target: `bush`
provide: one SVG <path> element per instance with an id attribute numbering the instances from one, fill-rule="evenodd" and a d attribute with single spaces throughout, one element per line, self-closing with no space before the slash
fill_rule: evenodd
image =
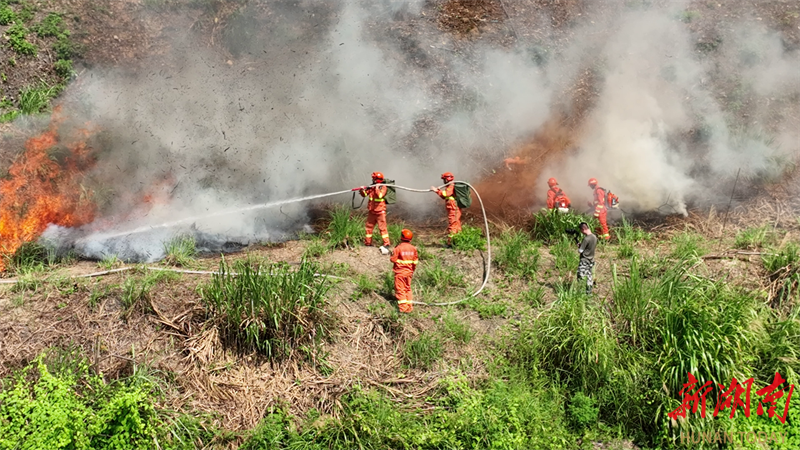
<path id="1" fill-rule="evenodd" d="M 534 279 L 538 268 L 540 258 L 539 249 L 526 233 L 521 231 L 506 232 L 501 235 L 495 254 L 494 259 L 496 266 L 508 274 L 518 276 L 530 280 Z"/>
<path id="2" fill-rule="evenodd" d="M 353 247 L 359 245 L 364 242 L 365 236 L 365 224 L 366 218 L 362 215 L 356 215 L 352 214 L 350 209 L 344 206 L 338 206 L 330 211 L 330 222 L 327 228 L 326 233 L 328 239 L 331 247 Z M 381 241 L 378 235 L 377 242 Z M 373 243 L 377 240 L 373 237 Z M 378 232 L 377 225 L 375 231 Z"/>
<path id="3" fill-rule="evenodd" d="M 452 237 L 452 247 L 457 250 L 464 251 L 480 250 L 485 252 L 486 246 L 486 241 L 483 235 L 483 230 L 479 228 L 466 225 L 464 225 L 461 231 Z"/>
<path id="4" fill-rule="evenodd" d="M 577 392 L 570 400 L 568 410 L 571 422 L 579 431 L 597 423 L 599 415 L 599 409 L 596 405 L 595 400 L 581 392 Z"/>
<path id="5" fill-rule="evenodd" d="M 26 38 L 30 31 L 25 26 L 18 22 L 17 22 L 6 30 L 5 35 L 11 48 L 18 53 L 22 55 L 36 56 L 37 52 L 37 47 L 33 44 L 27 41 Z"/>
<path id="6" fill-rule="evenodd" d="M 0 25 L 5 26 L 11 24 L 17 20 L 17 16 L 13 10 L 7 5 L 0 3 Z"/>
<path id="7" fill-rule="evenodd" d="M 330 286 L 326 277 L 315 276 L 319 265 L 304 260 L 295 272 L 285 264 L 259 264 L 251 260 L 238 261 L 231 265 L 224 260 L 220 263 L 219 274 L 214 275 L 209 283 L 201 288 L 202 296 L 208 315 L 220 331 L 220 335 L 224 342 L 242 352 L 255 351 L 271 358 L 289 357 L 295 347 L 327 337 L 330 329 L 330 317 L 324 310 L 326 303 L 325 296 Z"/>

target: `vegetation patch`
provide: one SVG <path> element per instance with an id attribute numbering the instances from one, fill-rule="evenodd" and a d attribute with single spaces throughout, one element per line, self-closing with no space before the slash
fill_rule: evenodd
<path id="1" fill-rule="evenodd" d="M 219 274 L 215 274 L 210 282 L 201 288 L 202 296 L 211 323 L 218 328 L 224 342 L 242 352 L 254 351 L 270 358 L 278 359 L 290 356 L 299 345 L 312 344 L 328 336 L 331 325 L 331 316 L 325 311 L 326 297 L 330 284 L 325 276 L 316 276 L 319 268 L 317 264 L 304 260 L 296 270 L 292 270 L 288 264 L 261 263 L 253 260 L 242 260 L 229 264 L 223 259 L 219 268 Z"/>
<path id="2" fill-rule="evenodd" d="M 452 247 L 457 250 L 464 251 L 470 251 L 477 250 L 486 251 L 486 240 L 483 234 L 483 230 L 480 228 L 464 225 L 461 231 L 452 237 Z"/>
<path id="3" fill-rule="evenodd" d="M 534 279 L 539 267 L 540 255 L 538 247 L 525 231 L 508 231 L 501 234 L 495 253 L 494 260 L 497 267 L 506 273 L 513 276 L 518 276 L 526 280 L 530 280 Z"/>

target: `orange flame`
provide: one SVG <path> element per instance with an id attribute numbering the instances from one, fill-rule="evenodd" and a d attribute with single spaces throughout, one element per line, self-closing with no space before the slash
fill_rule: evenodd
<path id="1" fill-rule="evenodd" d="M 78 130 L 78 139 L 73 143 L 65 144 L 60 142 L 57 128 L 62 121 L 57 107 L 47 131 L 28 140 L 25 145 L 25 151 L 10 167 L 7 178 L 0 181 L 0 272 L 5 270 L 5 257 L 12 255 L 25 243 L 37 239 L 50 223 L 71 228 L 91 222 L 94 218 L 96 208 L 90 191 L 82 187 L 83 173 L 94 165 L 95 161 L 91 154 L 91 149 L 86 146 L 85 139 L 92 132 L 86 129 Z"/>

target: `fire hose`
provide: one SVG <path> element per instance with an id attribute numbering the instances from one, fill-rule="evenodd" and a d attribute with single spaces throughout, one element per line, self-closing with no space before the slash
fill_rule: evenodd
<path id="1" fill-rule="evenodd" d="M 161 227 L 174 226 L 189 221 L 218 216 L 228 213 L 254 210 L 337 195 L 357 191 L 365 187 L 360 187 L 352 189 L 310 196 L 298 199 L 292 199 L 219 212 L 197 217 L 179 220 L 154 227 L 144 227 L 129 231 L 105 236 L 107 237 L 127 235 L 146 231 Z M 461 181 L 453 181 L 439 187 L 439 189 L 454 183 L 461 183 L 469 187 L 475 194 L 479 202 L 482 212 L 487 243 L 487 252 L 485 268 L 482 283 L 475 292 L 457 301 L 437 303 L 431 303 L 412 301 L 413 304 L 432 306 L 447 306 L 461 303 L 478 295 L 485 287 L 489 280 L 491 267 L 491 245 L 488 224 L 488 220 L 483 202 L 478 192 L 471 184 Z M 126 267 L 117 269 L 70 277 L 71 278 L 90 278 L 137 269 L 135 267 Z M 146 270 L 165 271 L 192 274 L 219 274 L 219 272 L 209 271 L 197 271 L 165 268 L 145 267 Z M 417 189 L 395 185 L 379 184 L 369 186 L 390 186 L 397 189 L 421 193 L 431 192 L 431 189 Z M 0 280 L 0 284 L 15 284 L 19 280 Z M 337 279 L 345 279 L 325 274 L 316 274 L 314 275 Z"/>

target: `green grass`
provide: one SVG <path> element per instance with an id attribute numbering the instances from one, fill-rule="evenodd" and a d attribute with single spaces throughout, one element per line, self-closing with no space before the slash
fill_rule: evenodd
<path id="1" fill-rule="evenodd" d="M 615 233 L 621 245 L 629 244 L 630 245 L 637 243 L 651 240 L 653 236 L 652 233 L 646 231 L 639 227 L 632 224 L 623 216 L 620 226 L 615 227 Z"/>
<path id="2" fill-rule="evenodd" d="M 452 311 L 451 311 L 442 316 L 441 321 L 441 326 L 444 333 L 457 342 L 463 344 L 468 344 L 475 335 L 475 332 L 468 323 L 454 315 Z"/>
<path id="3" fill-rule="evenodd" d="M 196 262 L 195 258 L 197 254 L 196 241 L 193 235 L 186 235 L 175 236 L 164 244 L 165 262 L 168 264 L 180 267 L 190 267 Z"/>
<path id="4" fill-rule="evenodd" d="M 365 274 L 359 274 L 355 281 L 355 288 L 353 293 L 351 297 L 352 300 L 357 300 L 374 292 L 378 291 L 379 287 L 377 282 L 369 276 Z"/>
<path id="5" fill-rule="evenodd" d="M 463 225 L 461 231 L 452 237 L 452 247 L 457 250 L 464 251 L 469 251 L 478 250 L 485 251 L 486 247 L 486 240 L 483 234 L 483 230 L 480 228 L 474 227 L 467 225 Z"/>
<path id="6" fill-rule="evenodd" d="M 62 16 L 60 14 L 51 12 L 38 24 L 31 27 L 32 31 L 36 32 L 39 37 L 55 37 L 67 31 L 64 25 Z"/>
<path id="7" fill-rule="evenodd" d="M 771 301 L 774 305 L 781 305 L 795 303 L 800 299 L 800 245 L 791 242 L 779 249 L 771 249 L 770 253 L 765 253 L 762 257 L 762 262 L 770 284 L 770 292 L 769 296 Z"/>
<path id="8" fill-rule="evenodd" d="M 417 337 L 406 342 L 403 352 L 404 360 L 409 367 L 418 369 L 429 370 L 435 363 L 441 359 L 444 351 L 443 343 L 438 335 L 432 332 L 423 332 Z"/>
<path id="9" fill-rule="evenodd" d="M 111 270 L 122 264 L 117 255 L 113 254 L 114 255 L 104 255 L 102 260 L 98 264 L 99 267 L 105 270 Z"/>
<path id="10" fill-rule="evenodd" d="M 401 241 L 401 237 L 402 229 L 406 228 L 406 225 L 402 223 L 389 223 L 387 226 L 388 231 L 390 240 L 393 245 L 398 245 Z"/>
<path id="11" fill-rule="evenodd" d="M 123 317 L 128 317 L 137 307 L 143 312 L 150 312 L 152 308 L 149 302 L 151 290 L 157 285 L 162 282 L 174 280 L 180 278 L 180 275 L 169 271 L 147 271 L 141 276 L 135 276 L 126 278 L 121 288 L 122 292 L 120 297 L 123 308 Z"/>
<path id="12" fill-rule="evenodd" d="M 544 209 L 533 215 L 532 222 L 533 222 L 531 234 L 534 239 L 550 244 L 561 241 L 563 238 L 568 236 L 565 230 L 578 230 L 580 222 L 585 222 L 594 230 L 599 226 L 599 222 L 592 216 L 570 212 L 568 213 L 561 213 L 556 210 L 550 210 Z"/>
<path id="13" fill-rule="evenodd" d="M 326 236 L 332 248 L 354 247 L 363 244 L 365 237 L 365 224 L 366 218 L 362 215 L 352 213 L 350 208 L 343 206 L 338 206 L 330 211 L 330 222 L 326 231 Z"/>
<path id="14" fill-rule="evenodd" d="M 295 271 L 285 264 L 260 263 L 253 260 L 241 260 L 229 265 L 224 259 L 220 264 L 219 275 L 214 275 L 211 281 L 200 289 L 209 319 L 219 328 L 222 340 L 231 347 L 243 352 L 255 351 L 268 357 L 278 359 L 290 356 L 295 348 L 324 338 L 330 333 L 331 317 L 326 310 L 326 295 L 330 287 L 327 277 L 317 277 L 318 264 L 304 260 Z"/>
<path id="15" fill-rule="evenodd" d="M 530 285 L 530 287 L 519 294 L 519 299 L 522 303 L 526 304 L 531 307 L 536 308 L 542 305 L 544 298 L 545 290 L 544 286 Z"/>
<path id="16" fill-rule="evenodd" d="M 571 238 L 564 236 L 554 244 L 550 246 L 549 251 L 555 257 L 554 266 L 560 277 L 565 277 L 575 273 L 577 270 L 579 259 L 578 247 Z"/>
<path id="17" fill-rule="evenodd" d="M 323 255 L 329 251 L 329 246 L 328 242 L 321 237 L 317 235 L 312 235 L 310 238 L 306 239 L 307 243 L 303 253 L 304 258 L 315 258 L 319 257 Z"/>
<path id="18" fill-rule="evenodd" d="M 47 85 L 43 80 L 38 87 L 31 86 L 21 89 L 19 97 L 19 106 L 21 114 L 32 115 L 38 114 L 48 110 L 50 106 L 50 100 L 58 95 L 64 87 L 61 85 Z"/>
<path id="19" fill-rule="evenodd" d="M 683 260 L 693 258 L 699 258 L 707 253 L 707 249 L 704 243 L 704 238 L 698 234 L 686 231 L 678 234 L 672 237 L 672 242 L 674 246 L 670 256 L 678 260 Z"/>
<path id="20" fill-rule="evenodd" d="M 412 279 L 412 289 L 416 296 L 430 301 L 437 302 L 444 298 L 454 295 L 463 295 L 463 291 L 467 287 L 467 283 L 462 272 L 456 266 L 445 265 L 439 260 L 435 260 L 419 265 Z"/>
<path id="21" fill-rule="evenodd" d="M 500 237 L 496 246 L 494 258 L 495 265 L 509 275 L 514 276 L 518 276 L 527 280 L 534 280 L 539 266 L 540 257 L 539 248 L 531 239 L 528 234 L 522 231 L 504 232 Z"/>
<path id="22" fill-rule="evenodd" d="M 755 250 L 771 243 L 774 242 L 774 233 L 769 225 L 765 225 L 760 227 L 751 227 L 737 232 L 734 242 L 734 248 L 745 250 Z"/>

